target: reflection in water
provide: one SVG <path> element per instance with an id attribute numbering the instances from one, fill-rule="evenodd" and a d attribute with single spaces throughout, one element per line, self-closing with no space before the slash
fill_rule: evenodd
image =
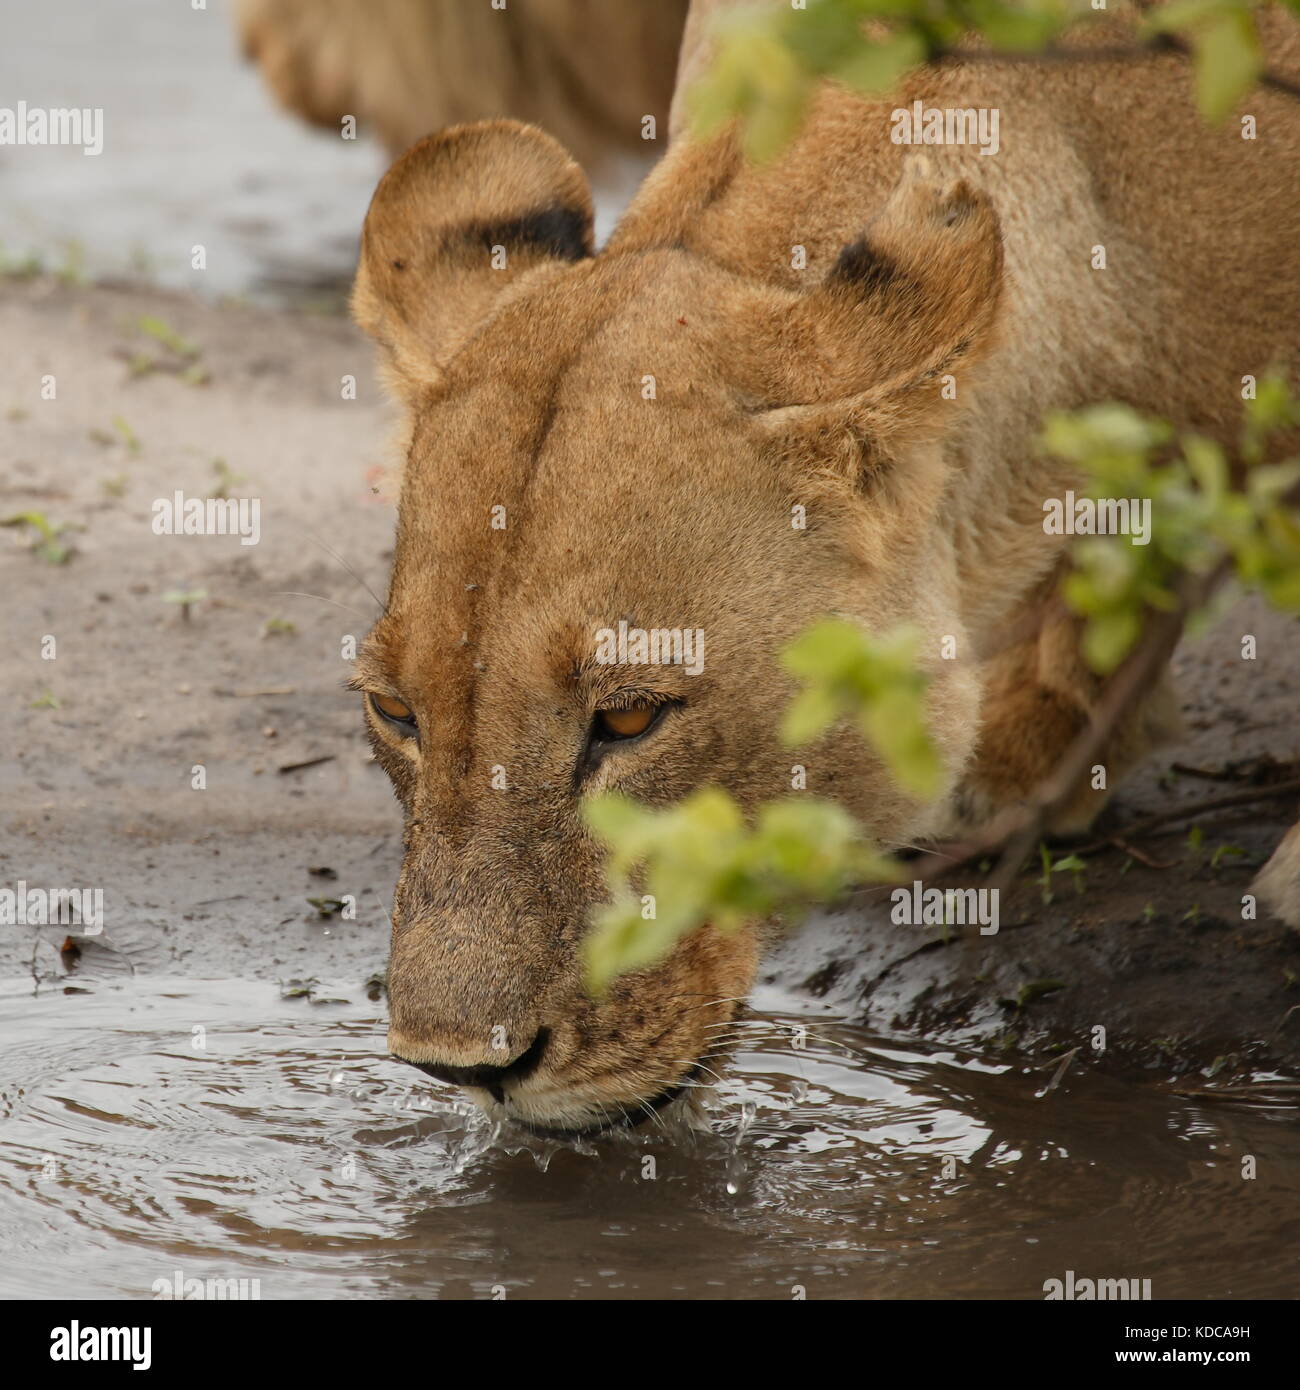
<path id="1" fill-rule="evenodd" d="M 561 1146 L 494 1130 L 473 1107 L 384 1056 L 382 1018 L 365 1000 L 315 1005 L 250 982 L 153 979 L 75 997 L 11 982 L 0 996 L 0 1027 L 9 1038 L 0 1081 L 0 1295 L 148 1297 L 156 1279 L 260 1277 L 263 1298 L 363 1296 L 682 1297 L 898 1297 L 1041 1297 L 1043 1281 L 1074 1269 L 1081 1277 L 1151 1277 L 1155 1298 L 1295 1294 L 1300 1141 L 1290 1107 L 1193 1101 L 1077 1070 L 1044 1096 L 1042 1074 L 951 1052 L 921 1053 L 837 1024 L 771 1014 L 758 1018 L 711 1104 L 712 1131 L 678 1136 L 657 1125 L 600 1145 Z M 1255 1155 L 1259 1177 L 1242 1180 L 1242 1155 Z"/>

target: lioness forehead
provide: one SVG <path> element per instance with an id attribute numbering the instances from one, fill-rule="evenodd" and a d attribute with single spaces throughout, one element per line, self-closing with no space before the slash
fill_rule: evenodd
<path id="1" fill-rule="evenodd" d="M 766 514 L 774 532 L 789 528 L 789 487 L 776 467 L 756 466 L 760 450 L 742 406 L 718 367 L 718 323 L 707 300 L 712 281 L 728 277 L 681 254 L 660 252 L 549 270 L 522 285 L 461 350 L 416 412 L 401 498 L 391 609 L 437 598 L 443 625 L 455 626 L 493 588 L 524 604 L 599 575 L 613 590 L 590 594 L 593 617 L 611 601 L 653 606 L 661 582 L 667 599 L 684 601 L 682 554 L 688 549 L 700 569 L 726 572 L 741 556 L 738 519 Z"/>
<path id="2" fill-rule="evenodd" d="M 728 337 L 720 302 L 734 286 L 734 276 L 683 251 L 655 251 L 549 265 L 518 281 L 450 361 L 417 410 L 417 436 L 407 465 L 414 475 L 462 468 L 492 451 L 503 469 L 512 469 L 528 481 L 558 415 L 581 411 L 589 429 L 618 443 L 664 425 L 664 408 L 710 412 L 714 429 L 729 420 L 742 424 L 741 400 L 729 385 L 722 354 L 739 349 Z"/>

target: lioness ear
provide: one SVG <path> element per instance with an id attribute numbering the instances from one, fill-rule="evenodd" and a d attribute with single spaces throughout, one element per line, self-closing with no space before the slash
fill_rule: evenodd
<path id="1" fill-rule="evenodd" d="M 364 225 L 359 266 L 351 300 L 354 319 L 387 353 L 399 393 L 409 396 L 432 379 L 511 281 L 545 261 L 574 261 L 592 254 L 593 211 L 588 183 L 580 168 L 556 141 L 533 126 L 502 120 L 455 127 L 420 141 L 393 164 L 377 186 Z"/>
<path id="2" fill-rule="evenodd" d="M 748 386 L 761 404 L 756 416 L 763 430 L 783 434 L 847 429 L 884 447 L 942 428 L 945 378 L 974 363 L 991 340 L 1003 281 L 1001 229 L 988 197 L 961 180 L 944 183 L 933 178 L 925 156 L 912 156 L 885 206 L 859 239 L 844 248 L 823 281 L 813 291 L 785 296 L 780 303 L 751 301 L 749 311 L 760 319 L 747 341 L 761 345 L 748 364 L 752 374 Z"/>

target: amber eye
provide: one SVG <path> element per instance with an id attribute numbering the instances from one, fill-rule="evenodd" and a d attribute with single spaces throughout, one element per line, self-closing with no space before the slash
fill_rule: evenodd
<path id="1" fill-rule="evenodd" d="M 610 740 L 629 739 L 644 733 L 654 722 L 661 707 L 649 704 L 638 704 L 626 709 L 610 709 L 598 711 L 595 717 L 595 728 L 598 736 Z"/>
<path id="2" fill-rule="evenodd" d="M 401 701 L 386 695 L 371 692 L 370 699 L 372 704 L 376 711 L 385 718 L 396 723 L 411 726 L 415 723 L 414 715 L 410 708 Z"/>

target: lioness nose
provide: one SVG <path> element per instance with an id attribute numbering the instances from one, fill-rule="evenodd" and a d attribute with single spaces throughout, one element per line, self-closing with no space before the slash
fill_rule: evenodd
<path id="1" fill-rule="evenodd" d="M 506 1082 L 522 1080 L 534 1071 L 540 1062 L 549 1038 L 549 1030 L 541 1029 L 525 1050 L 503 1065 L 479 1065 L 464 1067 L 401 1058 L 431 1077 L 453 1085 L 486 1089 L 499 1102 L 504 1100 L 503 1087 Z"/>

